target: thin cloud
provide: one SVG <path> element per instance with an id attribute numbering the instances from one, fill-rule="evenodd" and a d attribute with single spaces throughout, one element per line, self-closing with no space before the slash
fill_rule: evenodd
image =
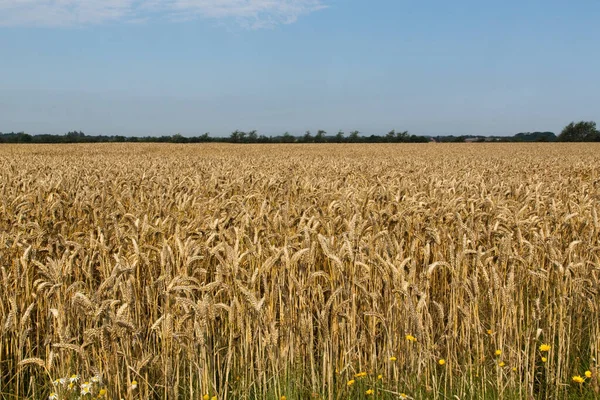
<path id="1" fill-rule="evenodd" d="M 236 21 L 242 26 L 255 29 L 295 22 L 299 17 L 325 8 L 324 0 L 0 0 L 0 26 L 82 26 L 100 24 L 108 22 L 137 22 L 157 18 L 175 21 L 203 18 L 216 19 L 230 19 Z"/>

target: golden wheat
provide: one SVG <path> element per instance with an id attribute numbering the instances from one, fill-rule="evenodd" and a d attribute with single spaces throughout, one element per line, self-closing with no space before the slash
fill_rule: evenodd
<path id="1" fill-rule="evenodd" d="M 0 147 L 0 398 L 75 398 L 81 394 L 112 398 L 216 398 L 220 399 L 307 398 L 509 398 L 552 399 L 600 396 L 596 361 L 600 358 L 600 146 L 592 144 L 360 145 L 196 145 L 110 144 L 102 145 L 7 145 Z"/>

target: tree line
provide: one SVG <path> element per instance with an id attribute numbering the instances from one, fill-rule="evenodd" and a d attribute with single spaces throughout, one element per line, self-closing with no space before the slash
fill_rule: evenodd
<path id="1" fill-rule="evenodd" d="M 96 143 L 121 142 L 174 143 L 203 143 L 214 142 L 237 143 L 423 143 L 432 141 L 439 142 L 553 142 L 600 142 L 600 132 L 593 121 L 581 121 L 576 123 L 572 122 L 566 126 L 558 136 L 551 132 L 533 132 L 519 133 L 513 136 L 477 136 L 471 135 L 455 136 L 451 135 L 441 136 L 418 136 L 405 131 L 390 130 L 386 135 L 374 135 L 366 136 L 355 130 L 346 135 L 342 129 L 332 136 L 323 130 L 319 130 L 314 134 L 310 131 L 306 131 L 304 135 L 295 136 L 286 131 L 283 135 L 269 136 L 259 134 L 256 130 L 246 131 L 235 130 L 227 137 L 214 137 L 207 133 L 197 136 L 184 136 L 180 134 L 165 136 L 148 136 L 142 137 L 115 135 L 110 136 L 102 135 L 87 135 L 81 131 L 71 131 L 63 135 L 42 134 L 32 135 L 22 132 L 0 133 L 0 143 Z"/>
<path id="2" fill-rule="evenodd" d="M 320 129 L 314 134 L 307 130 L 303 136 L 295 136 L 287 132 L 281 135 L 273 136 L 263 135 L 254 130 L 248 132 L 236 130 L 227 137 L 213 137 L 208 133 L 198 136 L 185 136 L 178 134 L 167 136 L 151 136 L 139 137 L 115 135 L 111 136 L 99 135 L 87 135 L 81 131 L 71 131 L 64 135 L 54 135 L 48 134 L 32 135 L 22 132 L 0 133 L 0 143 L 88 143 L 121 142 L 175 143 L 203 143 L 214 142 L 237 143 L 387 143 L 422 143 L 430 141 L 428 137 L 409 134 L 407 130 L 397 132 L 393 130 L 384 135 L 361 136 L 359 131 L 353 131 L 346 135 L 342 130 L 333 135 L 328 135 L 326 131 Z"/>

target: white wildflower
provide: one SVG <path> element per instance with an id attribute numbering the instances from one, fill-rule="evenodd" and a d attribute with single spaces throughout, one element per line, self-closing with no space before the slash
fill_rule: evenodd
<path id="1" fill-rule="evenodd" d="M 90 394 L 91 384 L 88 382 L 86 382 L 81 385 L 81 394 L 84 395 Z"/>

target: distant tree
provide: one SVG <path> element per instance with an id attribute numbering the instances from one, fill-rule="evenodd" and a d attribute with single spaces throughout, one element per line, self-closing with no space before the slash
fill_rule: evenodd
<path id="1" fill-rule="evenodd" d="M 356 142 L 359 140 L 359 136 L 360 132 L 357 130 L 353 130 L 355 131 L 351 131 L 348 140 L 351 142 Z"/>
<path id="2" fill-rule="evenodd" d="M 282 142 L 287 143 L 291 143 L 295 142 L 295 137 L 290 134 L 289 132 L 285 132 L 282 138 Z"/>
<path id="3" fill-rule="evenodd" d="M 600 141 L 600 133 L 596 128 L 596 123 L 592 121 L 581 121 L 577 123 L 572 122 L 563 129 L 561 133 L 558 137 L 558 140 L 564 142 L 585 142 Z"/>
<path id="4" fill-rule="evenodd" d="M 256 142 L 258 138 L 258 135 L 256 130 L 251 130 L 253 131 L 248 132 L 248 141 L 251 142 Z"/>
<path id="5" fill-rule="evenodd" d="M 238 130 L 236 130 L 231 133 L 229 138 L 231 142 L 236 143 L 240 142 L 241 140 L 241 132 Z"/>
<path id="6" fill-rule="evenodd" d="M 552 132 L 523 132 L 515 135 L 511 138 L 512 141 L 519 142 L 547 142 L 556 141 L 557 139 L 556 135 Z"/>
<path id="7" fill-rule="evenodd" d="M 404 131 L 402 132 L 396 132 L 396 136 L 395 138 L 397 142 L 404 142 L 409 141 L 409 136 L 408 131 Z M 413 141 L 415 140 L 410 140 Z"/>
<path id="8" fill-rule="evenodd" d="M 386 141 L 391 142 L 395 141 L 396 136 L 396 132 L 394 128 L 393 130 L 389 131 L 386 136 Z"/>
<path id="9" fill-rule="evenodd" d="M 33 139 L 34 138 L 30 135 L 24 132 L 19 132 L 17 135 L 17 142 L 20 143 L 31 143 Z"/>
<path id="10" fill-rule="evenodd" d="M 314 140 L 314 139 L 310 131 L 311 130 L 307 130 L 304 135 L 303 138 L 303 142 L 308 143 L 313 142 Z"/>
<path id="11" fill-rule="evenodd" d="M 326 141 L 325 135 L 327 132 L 323 130 L 319 130 L 316 136 L 315 137 L 315 142 L 321 143 Z"/>
<path id="12" fill-rule="evenodd" d="M 338 143 L 340 143 L 344 141 L 344 132 L 341 130 L 339 130 L 335 137 L 335 141 Z"/>
<path id="13" fill-rule="evenodd" d="M 186 143 L 187 141 L 187 139 L 185 137 L 178 133 L 178 134 L 173 135 L 170 141 L 174 143 Z"/>
<path id="14" fill-rule="evenodd" d="M 65 136 L 65 142 L 72 143 L 84 142 L 85 140 L 85 134 L 81 131 L 69 131 Z"/>

